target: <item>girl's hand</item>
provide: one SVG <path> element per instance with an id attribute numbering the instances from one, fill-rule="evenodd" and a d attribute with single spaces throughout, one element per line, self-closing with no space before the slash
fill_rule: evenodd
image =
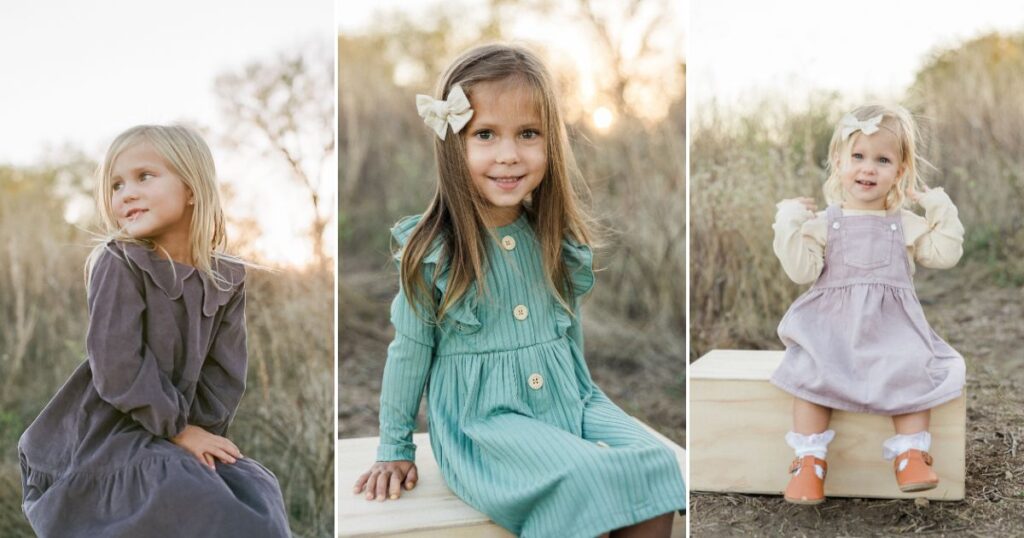
<path id="1" fill-rule="evenodd" d="M 359 494 L 366 490 L 366 499 L 382 501 L 389 498 L 396 501 L 400 496 L 403 483 L 406 490 L 411 490 L 415 487 L 418 477 L 416 466 L 413 461 L 402 460 L 398 461 L 377 462 L 365 473 L 358 478 L 353 489 L 353 494 Z"/>
<path id="2" fill-rule="evenodd" d="M 906 193 L 909 199 L 915 203 L 918 203 L 923 196 L 927 194 L 931 190 L 928 186 L 922 183 L 921 185 L 922 189 L 920 192 L 915 189 L 913 183 L 908 187 Z"/>
<path id="3" fill-rule="evenodd" d="M 817 208 L 816 203 L 813 198 L 807 197 L 797 197 L 797 198 L 782 200 L 779 204 L 793 202 L 797 202 L 803 205 L 808 211 L 815 212 Z"/>
<path id="4" fill-rule="evenodd" d="M 223 463 L 233 464 L 240 458 L 244 457 L 236 445 L 227 438 L 210 433 L 198 426 L 186 425 L 185 429 L 175 437 L 171 438 L 171 441 L 193 455 L 202 463 L 211 469 L 215 469 L 214 459 L 218 459 Z"/>

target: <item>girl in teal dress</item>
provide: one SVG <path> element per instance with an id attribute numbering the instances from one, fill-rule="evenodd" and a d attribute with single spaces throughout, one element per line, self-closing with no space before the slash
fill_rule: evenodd
<path id="1" fill-rule="evenodd" d="M 403 219 L 392 229 L 401 275 L 401 288 L 390 309 L 396 336 L 388 349 L 380 405 L 380 444 L 375 465 L 357 481 L 354 490 L 370 499 L 398 498 L 402 487 L 412 489 L 417 481 L 413 432 L 422 392 L 428 384 L 428 421 L 432 448 L 447 485 L 463 500 L 520 537 L 593 537 L 610 531 L 612 536 L 669 536 L 673 511 L 685 509 L 684 484 L 675 454 L 608 399 L 592 380 L 584 360 L 579 301 L 594 284 L 589 221 L 577 202 L 571 179 L 578 176 L 549 73 L 533 53 L 517 46 L 491 45 L 468 50 L 449 67 L 438 87 L 439 100 L 418 95 L 419 112 L 435 133 L 439 180 L 435 195 L 423 215 Z"/>

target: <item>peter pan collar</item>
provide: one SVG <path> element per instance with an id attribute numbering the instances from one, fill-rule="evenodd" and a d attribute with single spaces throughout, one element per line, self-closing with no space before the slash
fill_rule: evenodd
<path id="1" fill-rule="evenodd" d="M 212 261 L 214 268 L 229 282 L 226 290 L 218 289 L 216 283 L 202 272 L 189 265 L 167 260 L 159 256 L 155 251 L 137 243 L 117 243 L 131 263 L 143 271 L 156 286 L 172 300 L 179 300 L 184 293 L 185 282 L 193 273 L 197 274 L 203 285 L 204 292 L 203 303 L 203 314 L 208 317 L 215 315 L 218 309 L 229 301 L 244 281 L 245 271 L 241 264 L 215 256 Z"/>

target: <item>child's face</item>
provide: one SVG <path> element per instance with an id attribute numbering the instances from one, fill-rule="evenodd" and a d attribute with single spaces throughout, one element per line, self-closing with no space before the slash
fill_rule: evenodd
<path id="1" fill-rule="evenodd" d="M 473 86 L 470 98 L 474 113 L 465 131 L 467 162 L 473 183 L 488 204 L 488 212 L 485 218 L 489 226 L 500 226 L 513 222 L 521 212 L 523 200 L 539 185 L 546 173 L 546 137 L 534 99 L 529 89 L 514 83 L 496 81 L 480 83 Z"/>
<path id="2" fill-rule="evenodd" d="M 158 152 L 148 143 L 140 142 L 124 150 L 114 162 L 111 170 L 112 206 L 118 225 L 130 236 L 137 239 L 148 239 L 165 248 L 187 245 L 192 212 L 193 195 L 179 176 L 172 171 Z"/>
<path id="3" fill-rule="evenodd" d="M 891 189 L 895 188 L 903 168 L 899 160 L 899 141 L 894 133 L 883 127 L 869 136 L 859 132 L 853 134 L 854 140 L 849 149 L 849 154 L 844 157 L 842 166 L 841 181 L 845 196 L 843 206 L 850 209 L 871 209 L 878 210 L 885 209 L 885 200 Z"/>

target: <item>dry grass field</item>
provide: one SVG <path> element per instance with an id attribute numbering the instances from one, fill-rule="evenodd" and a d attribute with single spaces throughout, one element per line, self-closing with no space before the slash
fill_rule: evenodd
<path id="1" fill-rule="evenodd" d="M 921 506 L 906 500 L 831 500 L 817 508 L 791 507 L 775 496 L 693 494 L 690 516 L 692 536 L 884 536 L 912 533 L 946 536 L 1019 536 L 1024 506 L 1024 456 L 1018 444 L 1024 432 L 1024 363 L 1021 301 L 1024 297 L 1024 120 L 1024 35 L 986 35 L 950 49 L 936 51 L 918 71 L 903 103 L 921 118 L 925 156 L 934 167 L 926 171 L 928 184 L 944 187 L 956 203 L 967 231 L 964 257 L 958 267 L 943 272 L 920 270 L 914 279 L 931 325 L 966 357 L 968 365 L 967 500 Z M 701 111 L 691 130 L 691 270 L 692 360 L 715 348 L 782 349 L 774 330 L 786 309 L 802 290 L 785 277 L 771 249 L 774 203 L 784 198 L 814 196 L 822 208 L 823 163 L 832 127 L 850 104 L 837 95 L 819 95 L 800 108 L 766 101 L 757 113 L 737 117 L 722 111 Z M 764 462 L 784 473 L 787 462 Z"/>

